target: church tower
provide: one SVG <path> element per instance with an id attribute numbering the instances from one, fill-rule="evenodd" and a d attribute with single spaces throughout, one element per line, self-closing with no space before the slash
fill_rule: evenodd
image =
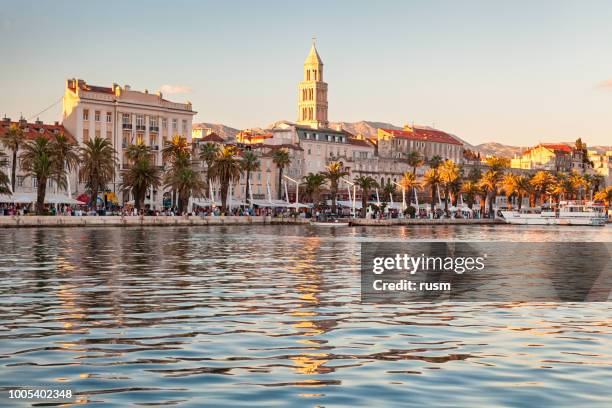
<path id="1" fill-rule="evenodd" d="M 299 83 L 298 122 L 301 125 L 307 125 L 316 128 L 324 128 L 329 126 L 328 118 L 327 83 L 323 82 L 323 63 L 317 51 L 314 40 L 309 53 L 304 63 L 304 76 L 303 81 Z"/>

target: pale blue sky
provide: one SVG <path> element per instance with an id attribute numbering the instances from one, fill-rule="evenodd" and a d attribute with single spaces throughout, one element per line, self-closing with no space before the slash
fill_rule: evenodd
<path id="1" fill-rule="evenodd" d="M 32 116 L 61 98 L 67 77 L 79 77 L 95 85 L 130 84 L 134 89 L 155 91 L 165 84 L 191 88 L 191 93 L 165 95 L 175 101 L 191 100 L 198 114 L 194 120 L 227 124 L 239 128 L 263 126 L 280 119 L 296 120 L 297 83 L 302 79 L 302 65 L 314 35 L 325 66 L 325 74 L 329 87 L 329 118 L 333 121 L 368 120 L 431 125 L 452 132 L 472 143 L 491 141 L 526 145 L 544 141 L 584 139 L 590 144 L 612 144 L 612 82 L 600 87 L 603 82 L 612 79 L 612 2 L 608 1 L 291 1 L 40 1 L 0 1 L 0 114 Z M 61 105 L 40 116 L 45 121 L 60 120 Z"/>

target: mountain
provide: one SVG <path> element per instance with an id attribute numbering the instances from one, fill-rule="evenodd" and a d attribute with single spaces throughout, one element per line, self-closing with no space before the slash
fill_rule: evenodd
<path id="1" fill-rule="evenodd" d="M 489 143 L 484 143 L 473 146 L 473 150 L 475 150 L 485 156 L 490 155 L 512 158 L 516 155 L 520 155 L 522 151 L 526 150 L 526 147 L 514 146 L 505 145 L 500 143 L 494 142 L 487 142 Z"/>
<path id="2" fill-rule="evenodd" d="M 195 129 L 199 128 L 210 129 L 215 133 L 221 137 L 225 139 L 233 139 L 240 130 L 221 124 L 207 123 L 201 122 L 203 123 L 195 123 L 191 126 Z"/>
<path id="3" fill-rule="evenodd" d="M 339 126 L 346 131 L 355 135 L 360 134 L 366 137 L 375 137 L 377 134 L 377 128 L 383 128 L 394 129 L 398 130 L 402 128 L 389 123 L 382 122 L 364 121 L 360 121 L 358 122 L 330 122 L 330 128 L 335 129 Z"/>

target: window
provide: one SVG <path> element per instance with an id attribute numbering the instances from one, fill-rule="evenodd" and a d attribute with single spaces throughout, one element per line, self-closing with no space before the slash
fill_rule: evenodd
<path id="1" fill-rule="evenodd" d="M 36 177 L 32 177 L 32 187 L 35 188 L 38 186 L 37 179 Z"/>
<path id="2" fill-rule="evenodd" d="M 100 122 L 100 111 L 95 111 L 95 120 L 96 122 Z"/>
<path id="3" fill-rule="evenodd" d="M 100 138 L 101 134 L 100 135 L 100 131 L 101 130 L 97 129 L 95 131 L 95 136 L 96 138 Z"/>
<path id="4" fill-rule="evenodd" d="M 84 109 L 83 112 L 83 120 L 88 120 L 89 112 L 89 110 L 88 109 Z"/>
<path id="5" fill-rule="evenodd" d="M 23 185 L 25 177 L 23 176 L 17 176 L 16 180 L 18 188 L 19 187 L 23 187 Z"/>
<path id="6" fill-rule="evenodd" d="M 109 140 L 113 139 L 112 138 L 112 133 L 111 131 L 107 131 L 106 134 L 106 138 Z"/>
<path id="7" fill-rule="evenodd" d="M 175 131 L 177 130 L 177 119 L 172 119 L 172 130 Z"/>
<path id="8" fill-rule="evenodd" d="M 122 123 L 124 124 L 128 124 L 132 123 L 130 121 L 130 114 L 123 114 L 122 117 Z"/>
<path id="9" fill-rule="evenodd" d="M 89 139 L 89 130 L 87 129 L 83 129 L 83 142 L 87 142 Z"/>
<path id="10" fill-rule="evenodd" d="M 111 112 L 107 112 L 106 115 L 106 121 L 107 123 L 111 123 L 112 121 L 112 114 Z"/>
<path id="11" fill-rule="evenodd" d="M 182 131 L 185 132 L 186 132 L 187 128 L 187 120 L 183 119 L 182 122 Z"/>
<path id="12" fill-rule="evenodd" d="M 136 126 L 144 126 L 145 124 L 145 119 L 143 115 L 137 115 L 136 118 Z"/>
<path id="13" fill-rule="evenodd" d="M 150 127 L 158 128 L 158 118 L 156 117 L 150 117 L 149 121 Z"/>
<path id="14" fill-rule="evenodd" d="M 162 118 L 162 127 L 163 129 L 167 129 L 167 120 L 166 118 Z"/>

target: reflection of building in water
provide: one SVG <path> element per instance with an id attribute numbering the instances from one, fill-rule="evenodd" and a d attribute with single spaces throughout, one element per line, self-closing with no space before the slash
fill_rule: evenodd
<path id="1" fill-rule="evenodd" d="M 321 306 L 320 293 L 323 289 L 324 280 L 322 274 L 322 270 L 316 259 L 320 249 L 321 241 L 320 237 L 307 237 L 296 257 L 301 260 L 289 268 L 289 272 L 293 273 L 297 276 L 296 292 L 300 294 L 300 303 L 289 313 L 298 320 L 292 326 L 299 330 L 298 334 L 306 338 L 297 341 L 309 348 L 317 350 L 325 341 L 310 338 L 326 333 L 335 325 L 335 321 L 317 319 L 320 313 L 316 310 Z M 329 354 L 325 352 L 306 352 L 301 355 L 292 357 L 291 360 L 295 363 L 296 371 L 301 374 L 319 374 L 333 371 L 333 368 L 325 367 Z"/>

